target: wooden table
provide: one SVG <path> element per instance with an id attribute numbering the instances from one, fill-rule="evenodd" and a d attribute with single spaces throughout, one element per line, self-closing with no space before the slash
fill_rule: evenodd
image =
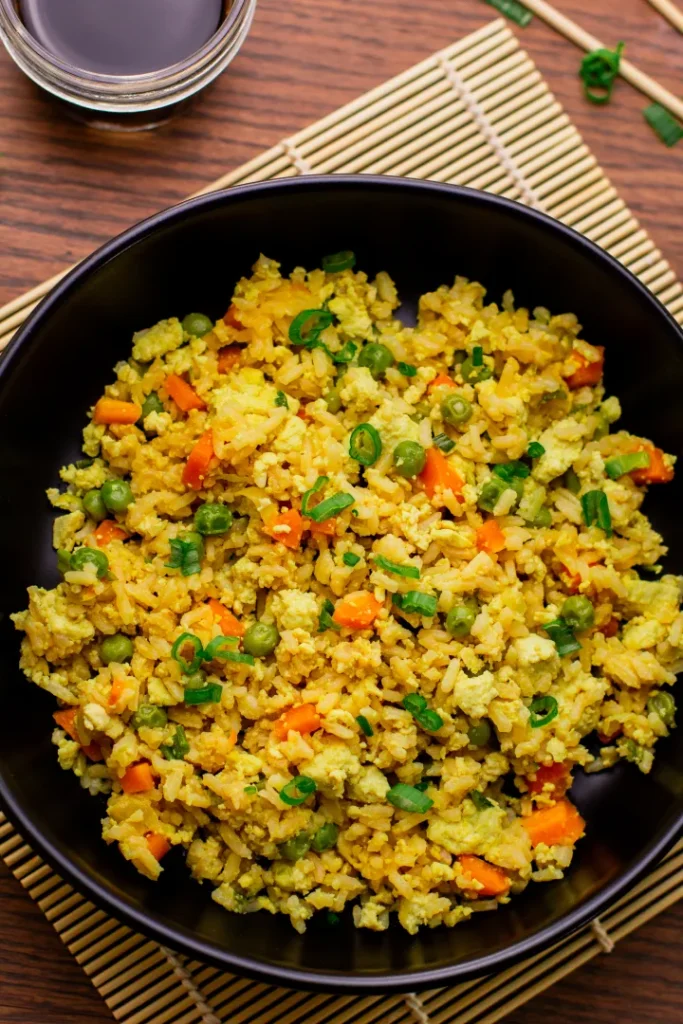
<path id="1" fill-rule="evenodd" d="M 496 13 L 479 0 L 375 0 L 365 3 L 336 0 L 261 0 L 250 36 L 236 62 L 208 94 L 175 121 L 156 132 L 129 135 L 97 134 L 65 119 L 16 69 L 4 53 L 0 54 L 0 304 L 50 276 L 139 219 L 177 201 L 281 139 L 491 19 Z M 683 143 L 669 151 L 642 121 L 645 99 L 621 81 L 608 108 L 593 108 L 582 99 L 577 73 L 579 51 L 536 19 L 521 35 L 528 50 L 627 203 L 681 275 L 683 271 L 683 231 L 679 230 L 683 201 Z M 508 1018 L 514 1024 L 574 1024 L 578 1022 L 646 1024 L 683 1022 L 683 973 L 679 967 L 683 946 L 683 906 L 679 905 L 624 942 L 610 957 L 603 956 Z M 104 1024 L 113 1018 L 18 884 L 0 866 L 0 1024 Z M 683 38 L 643 0 L 557 0 L 559 8 L 610 45 L 625 39 L 629 58 L 676 93 L 683 93 Z"/>

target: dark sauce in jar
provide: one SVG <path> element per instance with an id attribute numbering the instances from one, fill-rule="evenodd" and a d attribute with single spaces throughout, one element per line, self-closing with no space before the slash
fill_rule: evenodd
<path id="1" fill-rule="evenodd" d="M 42 46 L 56 57 L 85 71 L 108 75 L 136 75 L 157 71 L 183 60 L 202 47 L 217 30 L 223 19 L 226 5 L 223 0 L 19 0 L 19 13 L 27 29 Z"/>

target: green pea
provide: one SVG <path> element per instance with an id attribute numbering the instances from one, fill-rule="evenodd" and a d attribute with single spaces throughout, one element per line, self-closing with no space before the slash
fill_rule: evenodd
<path id="1" fill-rule="evenodd" d="M 210 318 L 200 313 L 191 313 L 186 315 L 182 322 L 182 326 L 185 332 L 189 335 L 197 337 L 202 337 L 213 329 L 213 323 Z"/>
<path id="2" fill-rule="evenodd" d="M 107 517 L 107 510 L 104 503 L 100 489 L 91 489 L 85 493 L 82 500 L 84 509 L 89 516 L 96 522 L 100 522 Z"/>
<path id="3" fill-rule="evenodd" d="M 492 512 L 504 491 L 512 485 L 494 474 L 482 487 L 479 493 L 477 501 L 479 508 L 485 511 Z"/>
<path id="4" fill-rule="evenodd" d="M 333 414 L 338 413 L 342 407 L 342 401 L 339 392 L 336 388 L 330 388 L 328 392 L 323 396 L 328 408 L 328 411 Z"/>
<path id="5" fill-rule="evenodd" d="M 133 494 L 129 484 L 125 481 L 120 479 L 106 480 L 101 489 L 101 494 L 102 500 L 106 508 L 111 512 L 123 512 L 134 500 Z"/>
<path id="6" fill-rule="evenodd" d="M 333 847 L 337 841 L 339 830 L 337 825 L 332 822 L 326 822 L 315 834 L 312 840 L 311 846 L 315 852 L 320 853 Z"/>
<path id="7" fill-rule="evenodd" d="M 293 862 L 304 856 L 309 850 L 311 846 L 311 838 L 307 832 L 300 832 L 295 836 L 279 845 L 279 853 L 282 858 Z"/>
<path id="8" fill-rule="evenodd" d="M 668 727 L 672 727 L 675 722 L 676 703 L 673 697 L 670 693 L 661 691 L 652 695 L 647 702 L 647 711 L 656 713 Z"/>
<path id="9" fill-rule="evenodd" d="M 394 468 L 399 475 L 408 478 L 416 477 L 424 469 L 426 458 L 426 453 L 424 448 L 417 442 L 406 440 L 399 443 L 395 448 L 393 453 L 394 463 Z"/>
<path id="10" fill-rule="evenodd" d="M 441 413 L 444 421 L 451 425 L 456 426 L 466 423 L 471 417 L 473 412 L 471 403 L 462 396 L 455 393 L 450 393 L 443 398 L 441 402 Z"/>
<path id="11" fill-rule="evenodd" d="M 387 369 L 394 364 L 394 357 L 390 350 L 384 345 L 375 341 L 364 346 L 358 359 L 358 365 L 369 369 L 374 379 L 382 378 L 385 374 Z"/>
<path id="12" fill-rule="evenodd" d="M 414 407 L 415 411 L 410 417 L 414 422 L 420 422 L 421 420 L 429 417 L 431 412 L 431 406 L 428 402 L 423 401 L 416 403 Z"/>
<path id="13" fill-rule="evenodd" d="M 107 665 L 113 662 L 118 663 L 127 663 L 132 657 L 134 648 L 131 640 L 128 636 L 118 633 L 112 636 L 105 638 L 100 645 L 100 657 L 104 664 Z"/>
<path id="14" fill-rule="evenodd" d="M 183 677 L 183 684 L 186 689 L 200 689 L 204 687 L 206 682 L 206 673 L 200 669 L 190 675 Z"/>
<path id="15" fill-rule="evenodd" d="M 445 626 L 447 631 L 455 638 L 460 638 L 469 635 L 479 610 L 475 602 L 467 602 L 451 608 L 447 615 Z"/>
<path id="16" fill-rule="evenodd" d="M 472 725 L 468 731 L 468 738 L 471 745 L 479 747 L 487 745 L 491 737 L 491 729 L 490 725 L 485 719 L 476 724 Z"/>
<path id="17" fill-rule="evenodd" d="M 550 527 L 552 524 L 552 517 L 550 509 L 546 506 L 541 506 L 538 512 L 533 519 L 526 523 L 528 527 L 539 528 Z"/>
<path id="18" fill-rule="evenodd" d="M 71 569 L 71 553 L 65 549 L 57 549 L 57 568 L 59 572 L 63 574 Z"/>
<path id="19" fill-rule="evenodd" d="M 273 653 L 280 641 L 280 635 L 275 625 L 260 622 L 256 622 L 247 629 L 243 639 L 243 648 L 245 652 L 255 657 L 265 657 Z"/>
<path id="20" fill-rule="evenodd" d="M 131 718 L 131 724 L 133 728 L 137 730 L 142 727 L 151 728 L 162 728 L 167 724 L 168 718 L 166 711 L 162 708 L 151 704 L 142 704 Z"/>
<path id="21" fill-rule="evenodd" d="M 590 600 L 586 597 L 582 595 L 576 595 L 566 599 L 562 606 L 561 612 L 561 616 L 572 630 L 581 632 L 592 627 L 594 623 L 594 607 Z"/>
<path id="22" fill-rule="evenodd" d="M 472 356 L 468 356 L 463 362 L 461 366 L 460 371 L 464 381 L 472 384 L 489 379 L 493 374 L 492 369 L 485 364 L 478 366 L 474 365 Z"/>
<path id="23" fill-rule="evenodd" d="M 609 433 L 609 422 L 605 415 L 600 411 L 595 412 L 597 424 L 592 437 L 593 440 L 598 440 L 608 435 Z"/>
<path id="24" fill-rule="evenodd" d="M 75 571 L 94 570 L 98 578 L 102 578 L 107 574 L 109 567 L 108 558 L 103 552 L 93 548 L 87 547 L 83 547 L 75 550 L 70 557 L 70 569 Z"/>
<path id="25" fill-rule="evenodd" d="M 219 503 L 204 503 L 196 511 L 194 517 L 195 530 L 202 535 L 207 536 L 224 534 L 231 528 L 233 521 L 233 515 L 231 511 L 226 505 Z"/>
<path id="26" fill-rule="evenodd" d="M 164 412 L 164 407 L 162 402 L 156 392 L 152 392 L 147 395 L 142 405 L 141 420 L 143 420 L 152 413 L 160 413 Z"/>

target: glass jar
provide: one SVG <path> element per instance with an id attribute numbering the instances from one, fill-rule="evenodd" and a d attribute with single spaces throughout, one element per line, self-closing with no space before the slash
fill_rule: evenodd
<path id="1" fill-rule="evenodd" d="M 31 35 L 19 16 L 15 0 L 0 0 L 0 37 L 9 53 L 21 70 L 39 86 L 65 105 L 69 113 L 93 127 L 123 131 L 143 130 L 164 123 L 191 97 L 204 88 L 224 70 L 237 54 L 249 31 L 257 0 L 234 0 L 214 35 L 199 49 L 178 63 L 152 72 L 130 75 L 101 74 L 78 68 L 50 52 Z"/>

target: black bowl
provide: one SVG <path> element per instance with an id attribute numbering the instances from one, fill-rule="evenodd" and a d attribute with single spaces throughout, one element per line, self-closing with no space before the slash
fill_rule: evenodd
<path id="1" fill-rule="evenodd" d="M 630 273 L 590 242 L 547 217 L 491 195 L 443 185 L 395 179 L 330 177 L 270 182 L 205 196 L 157 215 L 103 247 L 60 283 L 20 331 L 0 367 L 2 595 L 0 792 L 6 811 L 29 842 L 77 889 L 133 927 L 174 948 L 227 969 L 285 985 L 353 991 L 415 989 L 500 970 L 518 958 L 539 951 L 598 915 L 671 845 L 683 825 L 683 736 L 678 732 L 658 745 L 654 770 L 647 777 L 627 763 L 597 775 L 579 777 L 572 791 L 589 827 L 564 881 L 532 886 L 497 913 L 480 914 L 454 929 L 425 929 L 411 938 L 396 923 L 382 935 L 353 929 L 349 914 L 334 930 L 316 922 L 300 937 L 285 918 L 261 914 L 242 917 L 225 913 L 187 873 L 179 853 L 170 854 L 160 883 L 149 883 L 99 837 L 102 805 L 80 789 L 73 775 L 59 770 L 50 738 L 55 700 L 23 679 L 17 667 L 18 641 L 6 615 L 25 606 L 25 586 L 37 582 L 51 587 L 57 579 L 45 487 L 57 483 L 59 466 L 78 457 L 86 409 L 100 394 L 115 362 L 129 354 L 131 332 L 164 317 L 198 309 L 214 317 L 223 315 L 235 283 L 262 251 L 290 268 L 319 265 L 321 254 L 353 247 L 361 267 L 373 272 L 386 268 L 395 278 L 404 302 L 402 316 L 412 317 L 418 296 L 459 274 L 482 281 L 495 301 L 510 287 L 519 303 L 578 313 L 588 341 L 608 346 L 607 386 L 622 399 L 625 425 L 673 453 L 682 449 L 683 348 L 681 331 L 665 310 Z M 683 535 L 678 530 L 683 497 L 683 473 L 675 482 L 648 495 L 645 509 L 672 546 L 666 569 L 683 573 Z"/>

